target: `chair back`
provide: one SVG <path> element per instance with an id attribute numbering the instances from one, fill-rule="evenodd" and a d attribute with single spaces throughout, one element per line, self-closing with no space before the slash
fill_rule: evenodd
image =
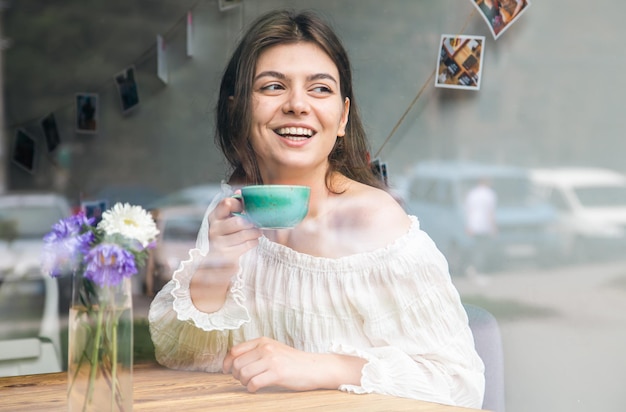
<path id="1" fill-rule="evenodd" d="M 463 303 L 464 307 L 467 313 L 469 321 L 469 325 L 473 334 L 476 351 L 483 361 L 485 368 L 485 392 L 482 408 L 495 412 L 505 412 L 504 366 L 502 341 L 500 330 L 496 319 L 490 312 L 483 308 L 472 304 Z"/>

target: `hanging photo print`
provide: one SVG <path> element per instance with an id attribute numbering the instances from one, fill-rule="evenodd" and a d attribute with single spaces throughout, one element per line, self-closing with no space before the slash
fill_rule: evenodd
<path id="1" fill-rule="evenodd" d="M 16 133 L 11 158 L 13 163 L 25 171 L 32 174 L 35 168 L 35 161 L 36 147 L 35 140 L 22 129 L 18 129 Z"/>
<path id="2" fill-rule="evenodd" d="M 157 76 L 163 83 L 168 84 L 168 72 L 167 61 L 166 44 L 165 40 L 162 35 L 157 35 L 156 39 L 157 55 Z"/>
<path id="3" fill-rule="evenodd" d="M 83 133 L 92 134 L 97 133 L 98 119 L 98 95 L 91 93 L 80 93 L 76 95 L 76 131 L 79 133 Z"/>
<path id="4" fill-rule="evenodd" d="M 382 163 L 380 159 L 377 158 L 370 162 L 370 167 L 375 176 L 383 182 L 388 187 L 387 163 Z"/>
<path id="5" fill-rule="evenodd" d="M 93 200 L 89 201 L 81 201 L 81 210 L 87 218 L 94 218 L 93 226 L 96 226 L 102 219 L 102 213 L 108 209 L 108 202 L 105 200 Z"/>
<path id="6" fill-rule="evenodd" d="M 115 83 L 116 83 L 120 99 L 123 114 L 127 114 L 131 110 L 139 104 L 139 100 L 137 84 L 135 78 L 135 71 L 134 67 L 130 67 L 115 76 Z"/>
<path id="7" fill-rule="evenodd" d="M 445 34 L 441 36 L 441 40 L 437 62 L 437 75 L 435 79 L 435 87 L 475 90 L 479 90 L 482 74 L 482 65 L 485 36 L 456 35 Z"/>
<path id="8" fill-rule="evenodd" d="M 186 51 L 187 57 L 192 57 L 194 53 L 193 31 L 193 16 L 192 11 L 188 11 L 187 15 L 186 36 Z"/>
<path id="9" fill-rule="evenodd" d="M 470 0 L 478 10 L 487 24 L 495 40 L 506 31 L 531 5 L 530 0 Z"/>
<path id="10" fill-rule="evenodd" d="M 48 152 L 52 152 L 58 146 L 60 142 L 60 138 L 56 121 L 54 113 L 51 113 L 42 119 L 41 124 L 44 134 L 48 151 Z"/>

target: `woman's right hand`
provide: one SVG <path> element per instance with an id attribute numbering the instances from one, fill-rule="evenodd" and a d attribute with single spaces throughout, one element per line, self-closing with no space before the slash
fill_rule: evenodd
<path id="1" fill-rule="evenodd" d="M 262 232 L 244 217 L 232 214 L 242 212 L 243 208 L 239 199 L 228 197 L 221 200 L 213 211 L 208 215 L 209 225 L 209 252 L 197 268 L 191 283 L 191 295 L 195 305 L 200 310 L 207 312 L 213 312 L 220 309 L 225 300 L 226 294 L 232 278 L 240 268 L 238 263 L 240 256 L 257 245 Z"/>
<path id="2" fill-rule="evenodd" d="M 243 210 L 242 204 L 240 200 L 232 197 L 227 197 L 218 203 L 217 207 L 208 215 L 209 225 L 209 255 L 217 261 L 222 261 L 228 264 L 234 265 L 238 264 L 239 257 L 252 248 L 257 246 L 259 238 L 262 234 L 261 230 L 245 218 L 233 213 L 241 213 Z"/>

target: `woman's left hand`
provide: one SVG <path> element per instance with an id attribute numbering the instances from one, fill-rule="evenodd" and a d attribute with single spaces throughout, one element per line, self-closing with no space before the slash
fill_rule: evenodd
<path id="1" fill-rule="evenodd" d="M 362 359 L 343 355 L 308 353 L 293 348 L 287 345 L 266 337 L 261 337 L 233 346 L 225 358 L 223 365 L 224 373 L 230 373 L 245 386 L 251 392 L 255 392 L 262 388 L 270 386 L 278 386 L 293 390 L 301 391 L 319 389 L 336 389 L 342 384 L 346 383 L 359 384 L 362 366 L 366 362 Z"/>

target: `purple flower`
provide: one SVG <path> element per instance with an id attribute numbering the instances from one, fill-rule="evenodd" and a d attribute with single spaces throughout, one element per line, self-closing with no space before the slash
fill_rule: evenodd
<path id="1" fill-rule="evenodd" d="M 101 286 L 112 286 L 121 283 L 124 278 L 130 277 L 138 272 L 135 262 L 134 255 L 117 244 L 104 243 L 95 247 L 86 255 L 84 260 L 86 265 L 84 276 Z"/>
<path id="2" fill-rule="evenodd" d="M 52 226 L 52 230 L 44 236 L 44 242 L 53 242 L 78 235 L 84 232 L 88 227 L 92 225 L 94 221 L 93 218 L 87 218 L 83 212 L 77 214 L 61 220 Z"/>
<path id="3" fill-rule="evenodd" d="M 87 253 L 94 238 L 94 234 L 89 229 L 94 220 L 85 217 L 84 213 L 80 213 L 61 220 L 53 225 L 51 231 L 43 237 L 44 245 L 42 257 L 42 267 L 45 272 L 54 277 L 57 277 L 63 274 L 72 272 L 77 269 L 81 256 Z"/>

